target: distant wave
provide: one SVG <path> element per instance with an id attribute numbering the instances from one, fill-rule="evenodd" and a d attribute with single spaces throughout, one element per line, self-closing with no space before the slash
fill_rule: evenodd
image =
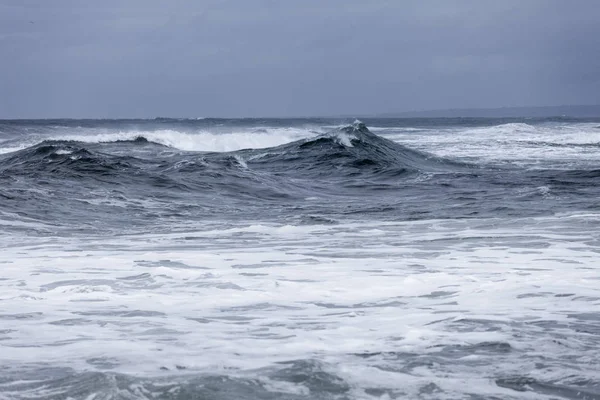
<path id="1" fill-rule="evenodd" d="M 315 135 L 315 132 L 303 129 L 291 128 L 270 128 L 244 132 L 220 133 L 201 132 L 191 133 L 172 130 L 140 131 L 108 132 L 99 133 L 77 134 L 53 135 L 37 141 L 31 139 L 29 143 L 13 145 L 8 144 L 4 147 L 0 147 L 0 154 L 18 151 L 36 145 L 45 140 L 87 143 L 108 143 L 132 141 L 142 139 L 176 149 L 186 151 L 225 152 L 254 148 L 265 148 L 272 147 Z"/>
<path id="2" fill-rule="evenodd" d="M 492 134 L 496 135 L 501 134 L 515 134 L 536 133 L 541 128 L 525 123 L 508 123 L 504 124 L 496 125 L 489 126 L 479 127 L 466 130 L 467 133 L 478 134 Z"/>

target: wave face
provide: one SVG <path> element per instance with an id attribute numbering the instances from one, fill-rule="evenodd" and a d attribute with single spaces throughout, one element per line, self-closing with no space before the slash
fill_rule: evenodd
<path id="1" fill-rule="evenodd" d="M 151 120 L 92 120 L 0 121 L 0 398 L 14 399 L 399 399 L 441 399 L 600 398 L 597 361 L 600 357 L 598 254 L 600 250 L 600 120 L 530 119 L 376 119 L 354 122 L 335 119 L 159 119 Z"/>
<path id="2" fill-rule="evenodd" d="M 273 166 L 273 168 L 293 174 L 300 171 L 312 173 L 317 177 L 329 176 L 333 174 L 338 174 L 343 177 L 362 176 L 366 173 L 377 175 L 397 176 L 405 173 L 430 172 L 448 172 L 467 165 L 408 148 L 404 146 L 374 134 L 361 122 L 357 122 L 352 125 L 339 128 L 312 138 L 287 144 L 264 153 L 260 153 L 251 155 L 252 160 Z"/>

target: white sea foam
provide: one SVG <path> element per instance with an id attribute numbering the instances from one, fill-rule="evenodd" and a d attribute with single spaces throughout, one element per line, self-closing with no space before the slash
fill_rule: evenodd
<path id="1" fill-rule="evenodd" d="M 257 132 L 247 131 L 228 133 L 222 133 L 200 132 L 190 133 L 171 130 L 147 131 L 133 131 L 92 135 L 75 135 L 52 139 L 69 140 L 94 143 L 111 142 L 122 140 L 134 140 L 139 137 L 143 137 L 150 141 L 178 149 L 189 151 L 232 151 L 249 148 L 266 148 L 280 145 L 304 138 L 315 136 L 313 132 L 300 129 L 283 128 Z"/>
<path id="2" fill-rule="evenodd" d="M 26 148 L 30 146 L 30 144 L 22 144 L 18 146 L 14 146 L 0 147 L 0 154 L 5 154 L 15 152 L 26 149 Z"/>
<path id="3" fill-rule="evenodd" d="M 430 152 L 443 157 L 456 158 L 471 162 L 492 163 L 512 163 L 531 166 L 539 165 L 545 168 L 551 166 L 562 168 L 575 162 L 582 164 L 594 164 L 600 156 L 600 133 L 595 124 L 584 123 L 572 124 L 556 124 L 531 125 L 523 123 L 511 123 L 499 125 L 474 128 L 456 127 L 442 128 L 421 133 L 406 132 L 405 128 L 395 129 L 387 129 L 378 133 L 390 139 L 414 148 Z"/>
<path id="4" fill-rule="evenodd" d="M 64 149 L 61 149 L 57 150 L 55 154 L 60 155 L 65 155 L 72 154 L 72 151 Z"/>
<path id="5" fill-rule="evenodd" d="M 458 382 L 466 382 L 475 393 L 501 395 L 505 390 L 489 383 L 476 388 L 477 377 L 494 375 L 499 369 L 506 375 L 528 372 L 541 379 L 547 378 L 548 370 L 531 370 L 528 363 L 540 352 L 551 365 L 561 364 L 559 378 L 575 373 L 579 376 L 593 375 L 596 367 L 581 360 L 594 342 L 588 333 L 569 330 L 569 346 L 551 341 L 554 335 L 565 335 L 565 325 L 578 321 L 571 316 L 597 312 L 599 294 L 597 255 L 599 214 L 572 214 L 559 216 L 509 220 L 449 220 L 391 223 L 352 223 L 329 226 L 249 225 L 177 233 L 103 238 L 20 239 L 12 235 L 0 256 L 3 272 L 0 282 L 2 362 L 13 365 L 42 362 L 88 370 L 96 368 L 86 360 L 112 359 L 115 372 L 158 374 L 163 366 L 173 371 L 176 365 L 186 367 L 185 373 L 245 370 L 269 366 L 278 361 L 314 358 L 335 367 L 332 372 L 358 387 L 400 388 L 410 392 L 433 380 L 449 397 L 462 388 Z M 516 351 L 488 360 L 484 351 L 451 367 L 440 365 L 412 369 L 410 375 L 387 368 L 382 357 L 357 357 L 361 354 L 435 354 L 446 346 L 475 346 L 503 342 Z M 469 321 L 480 321 L 482 329 L 460 329 Z M 575 353 L 579 356 L 577 365 L 567 362 Z"/>
<path id="6" fill-rule="evenodd" d="M 352 140 L 358 139 L 354 135 L 343 132 L 334 132 L 326 135 L 332 138 L 338 143 L 346 147 L 353 147 Z"/>
<path id="7" fill-rule="evenodd" d="M 245 160 L 241 156 L 237 155 L 236 154 L 235 158 L 239 165 L 244 168 L 248 168 L 248 166 Z"/>

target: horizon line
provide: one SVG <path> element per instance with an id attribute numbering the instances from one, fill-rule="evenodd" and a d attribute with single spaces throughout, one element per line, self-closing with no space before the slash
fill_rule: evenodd
<path id="1" fill-rule="evenodd" d="M 394 111 L 365 114 L 356 113 L 352 114 L 324 115 L 298 115 L 276 116 L 238 116 L 200 117 L 178 116 L 133 117 L 126 117 L 122 116 L 114 117 L 93 117 L 89 116 L 81 117 L 32 117 L 0 118 L 0 121 L 21 121 L 25 120 L 36 121 L 61 120 L 145 120 L 149 121 L 156 120 L 184 120 L 188 121 L 195 120 L 199 121 L 206 120 L 245 119 L 249 120 L 264 119 L 305 119 L 366 118 L 397 118 L 401 119 L 406 118 L 506 118 L 589 118 L 600 117 L 600 104 L 563 104 L 565 105 L 527 106 L 474 107 L 446 108 L 403 111 Z M 500 111 L 520 110 L 533 109 L 537 110 L 552 109 L 559 109 L 561 108 L 569 109 L 576 108 L 598 108 L 599 112 L 597 116 L 576 116 L 563 114 L 549 115 L 544 116 L 534 115 L 528 116 L 524 115 L 486 116 L 481 115 L 473 116 L 466 115 L 446 116 L 410 116 L 419 114 L 434 113 L 471 112 Z"/>

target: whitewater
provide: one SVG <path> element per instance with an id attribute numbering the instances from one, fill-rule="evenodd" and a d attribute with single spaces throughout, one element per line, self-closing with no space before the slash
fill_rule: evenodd
<path id="1" fill-rule="evenodd" d="M 600 120 L 564 119 L 275 119 L 206 119 L 0 121 L 0 399 L 600 399 L 600 163 Z"/>

